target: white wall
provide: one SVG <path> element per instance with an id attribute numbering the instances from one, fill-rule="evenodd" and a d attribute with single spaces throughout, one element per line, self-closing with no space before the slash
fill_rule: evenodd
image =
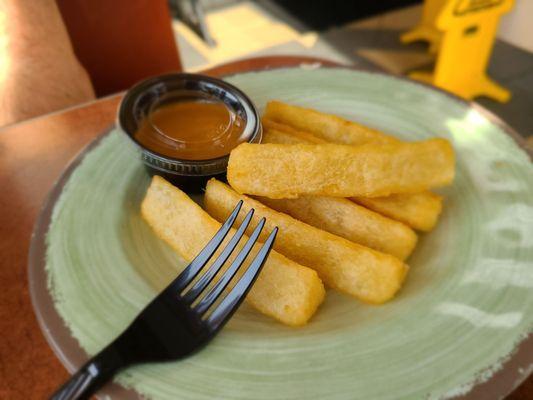
<path id="1" fill-rule="evenodd" d="M 514 8 L 507 14 L 502 17 L 498 37 L 503 40 L 529 51 L 533 53 L 533 0 L 516 0 Z"/>

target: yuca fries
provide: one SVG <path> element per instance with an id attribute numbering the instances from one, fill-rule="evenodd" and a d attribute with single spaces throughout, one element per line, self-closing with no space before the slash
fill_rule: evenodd
<path id="1" fill-rule="evenodd" d="M 317 271 L 326 284 L 332 287 L 354 296 L 363 301 L 376 304 L 385 302 L 393 297 L 400 287 L 408 270 L 408 266 L 396 258 L 387 254 L 381 253 L 301 222 L 285 214 L 277 212 L 263 205 L 259 202 L 237 193 L 227 185 L 213 179 L 208 182 L 204 199 L 204 206 L 210 215 L 219 220 L 223 220 L 236 202 L 244 200 L 243 209 L 248 210 L 254 207 L 254 223 L 262 217 L 266 218 L 266 233 L 278 225 L 279 231 L 274 245 L 275 249 L 290 258 Z M 244 213 L 239 217 L 243 218 Z"/>
<path id="2" fill-rule="evenodd" d="M 261 273 L 247 297 L 247 301 L 259 311 L 276 319 L 288 325 L 295 326 L 304 325 L 314 313 L 324 298 L 325 292 L 323 285 L 316 272 L 311 269 L 298 264 L 272 250 Z M 220 227 L 219 223 L 212 218 L 184 193 L 160 177 L 155 176 L 146 194 L 141 207 L 142 215 L 158 236 L 167 243 L 187 260 L 192 260 L 212 237 Z M 234 234 L 235 230 L 229 232 L 229 238 Z M 260 245 L 256 245 L 254 251 L 257 251 Z M 243 237 L 241 244 L 246 241 Z"/>
<path id="3" fill-rule="evenodd" d="M 442 197 L 429 191 L 409 194 L 394 194 L 389 196 L 372 198 L 362 197 L 357 197 L 351 198 L 351 200 L 385 216 L 404 223 L 414 229 L 427 232 L 433 229 L 437 221 L 442 209 Z M 326 143 L 326 141 L 305 132 L 297 131 L 292 127 L 263 118 L 263 126 L 265 130 L 263 137 L 262 143 L 294 144 L 301 143 Z"/>
<path id="4" fill-rule="evenodd" d="M 343 198 L 319 196 L 303 196 L 296 199 L 270 199 L 262 197 L 257 199 L 272 209 L 288 214 L 308 224 L 342 237 L 351 241 L 394 256 L 404 261 L 412 253 L 417 241 L 417 237 L 414 231 L 402 223 L 383 216 L 364 207 L 359 206 L 351 201 Z"/>
<path id="5" fill-rule="evenodd" d="M 330 142 L 357 145 L 368 143 L 393 143 L 399 140 L 378 130 L 367 127 L 358 123 L 346 120 L 334 115 L 322 113 L 315 110 L 287 104 L 277 101 L 271 101 L 267 103 L 264 118 L 270 120 L 288 125 L 298 130 L 308 132 Z"/>
<path id="6" fill-rule="evenodd" d="M 331 144 L 312 145 L 304 144 L 256 144 L 242 143 L 230 153 L 227 175 L 229 182 L 238 192 L 272 198 L 295 198 L 301 195 L 321 195 L 339 197 L 372 197 L 387 196 L 394 193 L 414 193 L 451 183 L 454 176 L 454 155 L 450 143 L 443 139 L 432 139 L 415 143 L 369 144 L 358 146 Z"/>
<path id="7" fill-rule="evenodd" d="M 432 230 L 436 224 L 439 216 L 442 210 L 442 196 L 433 193 L 429 191 L 409 194 L 394 194 L 384 197 L 368 198 L 370 197 L 352 197 L 351 200 L 383 215 L 402 222 L 410 226 L 414 229 L 427 232 Z"/>
<path id="8" fill-rule="evenodd" d="M 318 144 L 327 143 L 327 141 L 307 132 L 297 130 L 287 125 L 263 118 L 262 121 L 262 125 L 264 129 L 264 133 L 262 143 L 272 143 L 295 144 L 301 143 Z"/>

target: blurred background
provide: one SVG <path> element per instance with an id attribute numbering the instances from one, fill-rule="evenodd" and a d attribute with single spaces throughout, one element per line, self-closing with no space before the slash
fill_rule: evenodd
<path id="1" fill-rule="evenodd" d="M 260 1 L 238 0 L 216 0 L 184 1 L 174 0 L 170 2 L 174 17 L 173 26 L 184 68 L 193 71 L 200 70 L 212 65 L 234 59 L 253 56 L 290 54 L 311 55 L 365 68 L 375 68 L 402 75 L 417 69 L 432 69 L 436 57 L 428 53 L 426 43 L 402 44 L 399 39 L 400 35 L 415 26 L 421 20 L 422 1 L 410 0 L 354 1 L 332 0 L 266 0 Z M 533 14 L 533 0 L 518 0 L 509 14 L 503 16 L 488 70 L 489 76 L 512 91 L 512 98 L 506 105 L 487 98 L 475 99 L 481 104 L 500 116 L 526 137 L 533 134 L 533 25 L 530 21 Z M 198 13 L 199 21 L 183 12 L 187 4 L 196 3 L 204 10 Z"/>
<path id="2" fill-rule="evenodd" d="M 0 120 L 0 125 L 10 123 L 82 101 L 123 91 L 144 77 L 178 70 L 194 72 L 233 60 L 266 55 L 303 55 L 317 57 L 356 67 L 375 69 L 406 76 L 412 70 L 432 70 L 437 56 L 428 51 L 428 44 L 422 42 L 402 44 L 399 37 L 417 25 L 422 17 L 423 3 L 417 0 L 350 1 L 336 0 L 135 0 L 57 0 L 57 5 L 76 56 L 88 73 L 94 93 L 84 89 L 81 95 L 66 102 L 46 105 L 36 111 Z M 512 98 L 505 104 L 483 96 L 475 99 L 498 115 L 525 137 L 533 135 L 533 25 L 529 21 L 533 13 L 533 0 L 516 0 L 512 9 L 501 20 L 488 67 L 488 76 L 512 92 Z M 10 19 L 9 3 L 16 8 L 30 0 L 0 0 L 4 5 L 0 21 Z M 42 13 L 30 23 L 52 24 L 57 22 L 48 14 Z M 42 0 L 32 5 L 49 3 L 54 0 Z M 463 68 L 459 56 L 456 68 Z"/>

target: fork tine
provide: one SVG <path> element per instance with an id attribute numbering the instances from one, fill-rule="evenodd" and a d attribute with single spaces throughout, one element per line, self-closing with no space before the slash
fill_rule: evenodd
<path id="1" fill-rule="evenodd" d="M 228 218 L 214 236 L 203 249 L 193 260 L 188 266 L 170 285 L 168 289 L 179 292 L 186 288 L 204 266 L 206 264 L 223 241 L 235 221 L 242 206 L 243 202 L 240 200 Z"/>
<path id="2" fill-rule="evenodd" d="M 204 290 L 227 260 L 234 250 L 245 232 L 252 218 L 255 209 L 251 209 L 230 241 L 205 274 L 203 274 L 199 280 L 195 284 L 182 298 L 188 303 L 192 303 L 200 294 Z"/>
<path id="3" fill-rule="evenodd" d="M 229 319 L 244 299 L 252 286 L 267 258 L 271 250 L 279 228 L 274 228 L 249 267 L 230 292 L 208 318 L 207 323 L 211 329 L 216 330 Z"/>
<path id="4" fill-rule="evenodd" d="M 265 218 L 262 218 L 244 246 L 228 269 L 216 284 L 194 308 L 194 311 L 200 314 L 200 315 L 207 311 L 212 304 L 216 301 L 220 294 L 227 286 L 242 264 L 248 255 L 259 236 L 265 223 Z"/>

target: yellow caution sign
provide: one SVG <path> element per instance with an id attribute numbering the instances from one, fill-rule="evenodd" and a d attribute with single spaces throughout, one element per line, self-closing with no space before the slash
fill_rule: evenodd
<path id="1" fill-rule="evenodd" d="M 507 102 L 510 97 L 510 92 L 491 80 L 486 73 L 487 64 L 490 58 L 499 22 L 501 16 L 509 11 L 514 6 L 514 0 L 448 0 L 441 8 L 435 20 L 436 29 L 442 32 L 434 73 L 418 72 L 413 72 L 410 76 L 416 79 L 422 80 L 452 92 L 468 100 L 478 96 L 486 96 L 502 102 Z"/>
<path id="2" fill-rule="evenodd" d="M 425 0 L 422 12 L 421 22 L 413 29 L 401 35 L 400 39 L 402 43 L 409 43 L 417 41 L 425 41 L 429 42 L 429 52 L 433 54 L 437 52 L 438 50 L 442 34 L 436 26 L 436 20 L 442 8 L 446 3 L 447 0 Z"/>

